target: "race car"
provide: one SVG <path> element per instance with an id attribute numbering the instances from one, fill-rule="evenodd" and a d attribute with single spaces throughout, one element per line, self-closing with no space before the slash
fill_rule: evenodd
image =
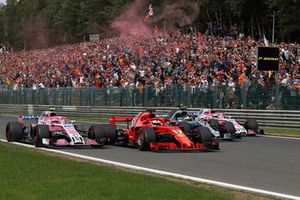
<path id="1" fill-rule="evenodd" d="M 187 108 L 180 108 L 180 109 L 172 111 L 168 114 L 163 117 L 169 118 L 169 119 L 171 122 L 171 124 L 179 126 L 184 133 L 188 135 L 189 134 L 193 134 L 193 133 L 195 129 L 203 127 L 202 129 L 206 129 L 206 132 L 212 134 L 213 138 L 220 139 L 232 139 L 232 137 L 225 137 L 221 138 L 220 132 L 216 130 L 213 129 L 208 123 L 197 121 L 195 121 L 196 116 L 191 112 L 189 112 L 185 109 Z"/>
<path id="2" fill-rule="evenodd" d="M 212 139 L 212 135 L 203 128 L 199 127 L 191 134 L 187 135 L 177 126 L 172 125 L 169 120 L 169 119 L 161 117 L 157 117 L 153 111 L 139 112 L 135 117 L 116 117 L 114 116 L 110 118 L 110 124 L 115 126 L 117 122 L 127 122 L 127 128 L 123 129 L 117 128 L 118 135 L 117 140 L 114 144 L 132 146 L 139 148 L 142 151 L 151 151 L 168 150 L 191 151 L 202 151 L 219 150 L 219 143 Z"/>
<path id="3" fill-rule="evenodd" d="M 57 113 L 52 110 L 44 111 L 41 115 L 35 116 L 19 116 L 17 121 L 9 122 L 6 127 L 6 135 L 7 141 L 12 142 L 19 142 L 32 144 L 37 147 L 50 146 L 87 146 L 100 147 L 107 143 L 109 143 L 115 139 L 116 135 L 107 133 L 104 131 L 103 127 L 95 124 L 90 126 L 88 130 L 84 131 L 79 129 L 79 125 L 74 122 L 70 121 L 64 116 L 58 116 Z M 26 125 L 28 121 L 35 121 L 27 125 Z"/>
<path id="4" fill-rule="evenodd" d="M 255 119 L 247 119 L 245 123 L 245 128 L 241 125 L 234 119 L 229 116 L 227 116 L 223 113 L 218 113 L 214 111 L 216 110 L 210 109 L 202 109 L 198 112 L 195 112 L 196 116 L 197 114 L 196 120 L 201 122 L 205 121 L 209 123 L 215 130 L 219 130 L 221 134 L 227 130 L 231 130 L 230 131 L 235 137 L 248 136 L 254 136 L 259 133 L 258 125 Z"/>

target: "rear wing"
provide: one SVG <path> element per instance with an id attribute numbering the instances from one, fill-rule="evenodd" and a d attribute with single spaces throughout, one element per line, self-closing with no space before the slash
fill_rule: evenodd
<path id="1" fill-rule="evenodd" d="M 24 120 L 37 119 L 41 116 L 35 115 L 26 115 L 24 116 L 20 116 L 18 117 Z"/>
<path id="2" fill-rule="evenodd" d="M 38 115 L 22 115 L 18 117 L 18 120 L 20 123 L 24 123 L 24 120 L 38 120 L 40 116 Z"/>
<path id="3" fill-rule="evenodd" d="M 127 122 L 127 124 L 133 120 L 134 118 L 133 116 L 123 117 L 117 117 L 113 116 L 112 118 L 111 116 L 109 120 L 110 124 L 115 125 L 116 125 L 117 122 Z"/>

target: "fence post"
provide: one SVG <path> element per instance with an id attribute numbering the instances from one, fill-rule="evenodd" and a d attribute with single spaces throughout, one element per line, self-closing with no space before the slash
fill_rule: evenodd
<path id="1" fill-rule="evenodd" d="M 276 82 L 275 86 L 275 90 L 276 102 L 275 110 L 278 110 L 279 109 L 280 97 L 279 84 L 278 75 L 276 74 L 275 82 Z"/>

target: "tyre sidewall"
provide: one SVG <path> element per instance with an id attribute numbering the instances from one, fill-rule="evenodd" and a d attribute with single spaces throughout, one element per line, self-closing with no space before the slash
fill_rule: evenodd
<path id="1" fill-rule="evenodd" d="M 197 127 L 194 132 L 195 132 L 197 140 L 198 143 L 209 144 L 212 142 L 213 135 L 212 134 L 209 129 L 210 128 L 204 127 Z"/>
<path id="2" fill-rule="evenodd" d="M 49 139 L 50 137 L 50 135 L 49 130 L 47 125 L 37 125 L 35 129 L 35 138 L 34 143 L 36 147 L 40 147 L 44 146 L 43 142 L 41 141 L 44 139 Z"/>
<path id="3" fill-rule="evenodd" d="M 150 143 L 155 142 L 156 140 L 156 134 L 153 128 L 147 127 L 143 127 L 138 130 L 137 140 L 137 144 L 138 148 L 142 151 L 149 151 L 150 149 Z"/>
<path id="4" fill-rule="evenodd" d="M 20 142 L 22 138 L 23 134 L 23 125 L 21 123 L 17 122 L 10 122 L 7 124 L 6 131 L 6 138 L 8 142 Z"/>

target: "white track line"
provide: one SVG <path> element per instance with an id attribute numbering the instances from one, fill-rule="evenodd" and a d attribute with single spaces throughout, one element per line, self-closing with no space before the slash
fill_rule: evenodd
<path id="1" fill-rule="evenodd" d="M 259 135 L 259 137 L 274 138 L 281 139 L 296 140 L 300 140 L 300 138 L 294 137 L 281 136 L 269 135 Z"/>
<path id="2" fill-rule="evenodd" d="M 254 188 L 226 183 L 212 180 L 200 178 L 174 173 L 148 168 L 132 165 L 113 161 L 102 159 L 71 153 L 57 150 L 53 149 L 43 148 L 37 148 L 37 149 L 58 154 L 69 156 L 86 160 L 113 166 L 118 167 L 149 173 L 165 176 L 177 178 L 186 180 L 218 186 L 235 190 L 247 192 L 260 194 L 264 195 L 271 196 L 278 198 L 285 199 L 300 200 L 300 197 L 286 194 L 269 191 Z M 13 144 L 14 144 L 25 147 L 34 149 L 35 147 L 31 145 L 13 142 Z M 5 140 L 0 139 L 0 141 L 4 142 L 8 142 Z"/>

